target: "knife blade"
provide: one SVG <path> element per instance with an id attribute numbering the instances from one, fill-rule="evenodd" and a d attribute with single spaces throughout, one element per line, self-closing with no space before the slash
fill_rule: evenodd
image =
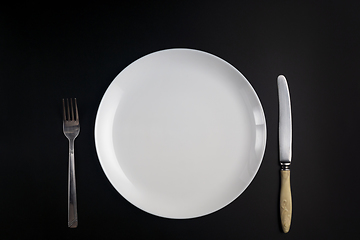
<path id="1" fill-rule="evenodd" d="M 278 85 L 279 105 L 279 153 L 281 169 L 280 173 L 281 177 L 280 200 L 280 215 L 283 232 L 286 233 L 289 231 L 291 223 L 292 213 L 292 200 L 290 182 L 290 169 L 292 154 L 292 126 L 291 107 L 289 90 L 288 85 L 286 79 L 283 75 L 279 75 L 277 81 Z"/>

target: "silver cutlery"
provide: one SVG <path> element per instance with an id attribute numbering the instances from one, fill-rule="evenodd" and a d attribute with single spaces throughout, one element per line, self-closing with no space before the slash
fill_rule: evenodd
<path id="1" fill-rule="evenodd" d="M 280 200 L 280 215 L 283 232 L 286 233 L 289 231 L 291 223 L 292 213 L 292 200 L 290 182 L 290 168 L 292 153 L 292 124 L 291 109 L 290 96 L 288 86 L 286 79 L 283 75 L 279 75 L 277 81 L 278 85 L 279 105 L 279 151 L 281 170 L 281 177 Z"/>
<path id="2" fill-rule="evenodd" d="M 63 98 L 63 129 L 64 135 L 68 138 L 69 142 L 69 160 L 68 183 L 68 227 L 73 228 L 77 228 L 78 224 L 77 203 L 76 196 L 75 169 L 74 156 L 74 142 L 80 131 L 80 126 L 78 113 L 77 102 L 75 97 L 74 104 L 72 99 L 66 99 L 66 102 Z"/>

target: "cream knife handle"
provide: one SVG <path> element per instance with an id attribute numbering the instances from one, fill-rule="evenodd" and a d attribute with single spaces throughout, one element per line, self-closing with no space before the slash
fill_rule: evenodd
<path id="1" fill-rule="evenodd" d="M 280 215 L 283 232 L 286 233 L 289 231 L 291 223 L 292 213 L 292 199 L 291 195 L 290 178 L 290 171 L 291 170 L 287 169 L 285 170 L 281 170 L 281 179 L 280 200 Z"/>

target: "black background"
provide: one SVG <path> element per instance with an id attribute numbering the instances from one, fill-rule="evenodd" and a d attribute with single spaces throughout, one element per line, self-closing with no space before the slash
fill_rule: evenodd
<path id="1" fill-rule="evenodd" d="M 85 2 L 81 5 L 52 2 L 0 5 L 0 114 L 1 131 L 0 218 L 0 239 L 6 239 L 113 239 L 340 239 L 359 238 L 359 144 L 359 137 L 360 81 L 359 75 L 360 51 L 360 5 L 354 1 L 193 1 L 132 1 L 110 4 Z M 174 220 L 157 217 L 141 211 L 128 202 L 111 186 L 100 166 L 95 149 L 93 132 L 97 108 L 106 89 L 119 72 L 135 60 L 147 54 L 160 50 L 179 47 L 202 50 L 216 55 L 230 63 L 243 73 L 257 93 L 263 106 L 267 123 L 267 146 L 262 164 L 254 180 L 242 195 L 225 208 L 207 216 L 186 220 Z M 280 182 L 278 156 L 278 102 L 276 78 L 281 73 L 287 77 L 292 99 L 293 121 L 293 159 L 291 177 L 293 204 L 292 226 L 288 234 L 282 233 L 279 218 L 279 186 Z M 81 121 L 81 132 L 75 143 L 79 225 L 77 229 L 67 229 L 67 182 L 68 142 L 62 131 L 61 100 L 65 97 L 77 97 Z"/>

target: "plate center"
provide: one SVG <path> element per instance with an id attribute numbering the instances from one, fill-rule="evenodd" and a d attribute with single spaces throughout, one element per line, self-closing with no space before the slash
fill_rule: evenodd
<path id="1" fill-rule="evenodd" d="M 196 76 L 190 77 L 187 73 L 178 73 L 151 79 L 142 78 L 137 86 L 144 86 L 135 92 L 130 92 L 124 96 L 115 116 L 113 137 L 114 147 L 120 165 L 128 179 L 138 188 L 156 194 L 161 194 L 165 193 L 170 196 L 176 196 L 181 199 L 217 192 L 231 181 L 237 179 L 235 175 L 245 162 L 241 159 L 247 159 L 255 138 L 250 126 L 252 120 L 245 103 L 234 89 L 233 83 L 219 80 L 210 76 Z M 227 175 L 227 179 L 220 179 Z"/>

